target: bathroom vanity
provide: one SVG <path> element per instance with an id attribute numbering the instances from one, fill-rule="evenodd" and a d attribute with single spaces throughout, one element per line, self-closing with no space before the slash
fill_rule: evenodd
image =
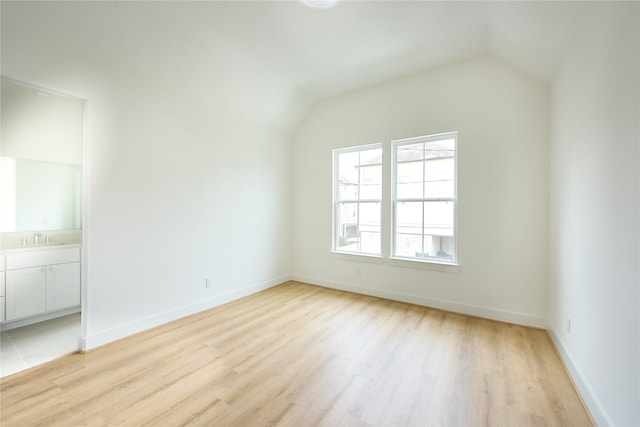
<path id="1" fill-rule="evenodd" d="M 0 322 L 5 324 L 22 320 L 18 326 L 52 318 L 80 311 L 81 279 L 80 258 L 81 246 L 77 244 L 42 244 L 4 250 L 0 253 L 0 263 L 2 270 L 0 277 L 0 299 Z"/>

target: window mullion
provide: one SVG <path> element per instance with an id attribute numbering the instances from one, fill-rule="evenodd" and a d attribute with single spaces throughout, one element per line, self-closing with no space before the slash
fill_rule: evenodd
<path id="1" fill-rule="evenodd" d="M 410 198 L 396 199 L 398 203 L 413 202 L 452 202 L 456 200 L 455 198 L 451 197 L 444 198 L 442 197 L 436 197 L 434 198 Z"/>

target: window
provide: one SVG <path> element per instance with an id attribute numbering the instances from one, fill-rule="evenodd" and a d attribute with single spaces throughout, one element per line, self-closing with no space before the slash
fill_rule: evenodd
<path id="1" fill-rule="evenodd" d="M 439 262 L 456 263 L 455 219 L 456 215 L 456 133 L 442 134 L 394 141 L 392 145 L 393 165 L 393 176 L 392 199 L 393 213 L 392 240 L 393 244 L 392 256 L 398 258 L 428 260 Z"/>
<path id="2" fill-rule="evenodd" d="M 456 224 L 456 166 L 457 132 L 392 141 L 390 145 L 376 144 L 333 150 L 333 252 L 367 255 L 396 259 L 400 265 L 404 260 L 457 265 Z M 383 201 L 386 208 L 382 211 Z"/>
<path id="3" fill-rule="evenodd" d="M 345 149 L 334 150 L 334 228 L 333 251 L 375 255 L 381 255 L 381 234 L 382 174 L 382 144 L 377 144 Z"/>

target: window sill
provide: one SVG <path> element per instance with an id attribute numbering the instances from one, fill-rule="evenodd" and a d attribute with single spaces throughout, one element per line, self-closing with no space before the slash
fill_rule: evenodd
<path id="1" fill-rule="evenodd" d="M 427 261 L 415 259 L 397 258 L 389 258 L 388 261 L 390 265 L 398 267 L 402 267 L 415 268 L 419 269 L 436 271 L 449 272 L 460 272 L 462 269 L 462 265 L 458 264 L 433 261 Z"/>
<path id="2" fill-rule="evenodd" d="M 462 271 L 462 265 L 458 264 L 433 261 L 426 261 L 417 259 L 397 258 L 384 258 L 381 256 L 334 251 L 331 251 L 331 256 L 336 259 L 358 262 L 377 264 L 382 264 L 387 263 L 392 266 L 399 267 L 412 268 L 435 271 L 456 273 Z"/>
<path id="3" fill-rule="evenodd" d="M 357 262 L 361 262 L 377 264 L 383 264 L 385 259 L 380 256 L 367 254 L 360 254 L 347 252 L 331 251 L 332 257 L 337 259 L 353 261 Z"/>

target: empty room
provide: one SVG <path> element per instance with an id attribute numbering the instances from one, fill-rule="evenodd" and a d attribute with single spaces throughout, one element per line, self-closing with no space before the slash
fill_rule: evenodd
<path id="1" fill-rule="evenodd" d="M 539 426 L 640 426 L 640 3 L 636 1 L 375 1 L 332 0 L 244 1 L 4 1 L 0 2 L 2 91 L 0 161 L 0 425 L 5 426 Z"/>

